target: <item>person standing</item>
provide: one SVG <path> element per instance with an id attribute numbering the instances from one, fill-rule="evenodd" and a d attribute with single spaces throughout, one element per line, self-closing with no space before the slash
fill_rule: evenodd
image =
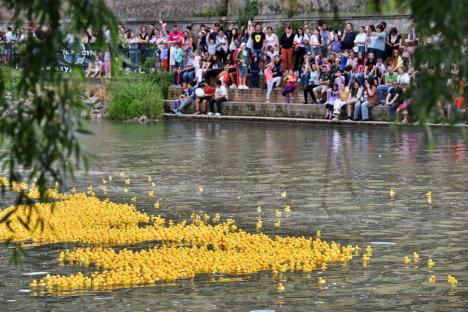
<path id="1" fill-rule="evenodd" d="M 251 36 L 252 42 L 253 54 L 257 55 L 259 59 L 260 71 L 262 71 L 264 65 L 265 57 L 265 52 L 264 54 L 265 46 L 265 41 L 266 37 L 264 32 L 262 30 L 262 26 L 260 23 L 256 23 L 254 31 Z"/>
<path id="2" fill-rule="evenodd" d="M 342 51 L 347 50 L 352 50 L 354 46 L 354 42 L 356 38 L 356 34 L 353 30 L 353 24 L 351 23 L 346 23 L 345 28 L 342 35 L 341 42 L 341 49 Z"/>
<path id="3" fill-rule="evenodd" d="M 283 64 L 282 71 L 283 72 L 288 71 L 293 69 L 293 54 L 294 36 L 292 30 L 290 26 L 285 27 L 285 32 L 281 37 L 280 42 L 281 54 L 283 59 L 282 66 Z"/>
<path id="4" fill-rule="evenodd" d="M 330 39 L 330 33 L 328 30 L 327 26 L 323 21 L 319 21 L 318 23 L 319 29 L 320 38 L 321 42 L 321 53 L 322 57 L 327 57 L 328 53 L 328 48 L 331 40 Z"/>

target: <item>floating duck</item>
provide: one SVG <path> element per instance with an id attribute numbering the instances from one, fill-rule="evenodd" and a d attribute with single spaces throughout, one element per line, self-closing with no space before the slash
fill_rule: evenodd
<path id="1" fill-rule="evenodd" d="M 261 220 L 258 220 L 256 223 L 256 229 L 261 229 L 263 225 Z"/>
<path id="2" fill-rule="evenodd" d="M 121 172 L 119 175 L 122 177 L 126 175 L 126 172 Z"/>
<path id="3" fill-rule="evenodd" d="M 317 230 L 316 234 L 316 238 L 319 239 L 321 237 L 321 233 L 320 230 Z"/>
<path id="4" fill-rule="evenodd" d="M 159 209 L 160 207 L 160 202 L 158 201 L 153 204 L 155 205 L 153 205 L 155 209 Z"/>
<path id="5" fill-rule="evenodd" d="M 317 282 L 320 284 L 325 284 L 326 282 L 326 280 L 321 276 L 320 275 L 317 279 Z"/>
<path id="6" fill-rule="evenodd" d="M 280 227 L 281 225 L 281 221 L 277 220 L 279 221 L 277 221 L 274 223 L 275 227 Z"/>
<path id="7" fill-rule="evenodd" d="M 430 191 L 426 193 L 426 196 L 428 204 L 432 204 L 432 192 Z"/>
<path id="8" fill-rule="evenodd" d="M 108 181 L 111 182 L 113 178 L 110 174 L 108 177 Z"/>
<path id="9" fill-rule="evenodd" d="M 431 275 L 429 278 L 429 283 L 436 283 L 436 276 L 435 275 Z"/>
<path id="10" fill-rule="evenodd" d="M 123 191 L 124 193 L 128 193 L 129 192 L 128 188 L 124 188 Z"/>
<path id="11" fill-rule="evenodd" d="M 408 264 L 412 261 L 411 260 L 408 256 L 404 256 L 403 260 L 404 258 L 404 263 L 407 264 Z"/>
<path id="12" fill-rule="evenodd" d="M 38 285 L 37 281 L 34 279 L 33 279 L 30 284 L 31 289 L 32 288 L 36 288 Z"/>
<path id="13" fill-rule="evenodd" d="M 154 197 L 155 193 L 154 191 L 149 191 L 148 193 L 149 197 Z"/>
<path id="14" fill-rule="evenodd" d="M 135 196 L 131 198 L 131 201 L 135 203 L 137 201 L 137 197 Z"/>
<path id="15" fill-rule="evenodd" d="M 285 286 L 281 283 L 277 284 L 276 287 L 277 291 L 281 292 L 285 290 Z"/>
<path id="16" fill-rule="evenodd" d="M 395 190 L 391 189 L 390 188 L 389 194 L 391 198 L 394 198 L 396 194 Z"/>
<path id="17" fill-rule="evenodd" d="M 102 189 L 103 194 L 108 194 L 107 186 L 106 188 L 105 185 Z"/>
<path id="18" fill-rule="evenodd" d="M 152 182 L 152 177 L 150 176 L 148 176 L 147 179 L 148 182 Z"/>
<path id="19" fill-rule="evenodd" d="M 448 283 L 452 285 L 452 286 L 456 286 L 458 284 L 458 280 L 454 277 L 450 275 L 448 275 L 447 278 Z"/>
<path id="20" fill-rule="evenodd" d="M 366 255 L 369 257 L 371 257 L 373 252 L 372 246 L 370 245 L 369 244 L 366 248 Z"/>
<path id="21" fill-rule="evenodd" d="M 363 267 L 367 267 L 368 261 L 369 261 L 369 257 L 367 255 L 363 255 L 362 259 L 362 263 Z"/>
<path id="22" fill-rule="evenodd" d="M 432 259 L 429 259 L 427 262 L 428 267 L 431 268 L 435 265 L 435 264 Z"/>
<path id="23" fill-rule="evenodd" d="M 76 193 L 76 188 L 71 188 L 70 191 L 72 193 Z"/>
<path id="24" fill-rule="evenodd" d="M 284 208 L 284 212 L 287 214 L 291 212 L 291 210 L 289 205 L 288 205 Z"/>
<path id="25" fill-rule="evenodd" d="M 205 192 L 204 191 L 204 188 L 200 186 L 198 188 L 198 192 L 201 193 Z"/>
<path id="26" fill-rule="evenodd" d="M 153 181 L 151 184 L 152 187 L 156 187 L 156 185 Z"/>
<path id="27" fill-rule="evenodd" d="M 107 180 L 103 178 L 102 180 L 102 184 L 106 184 L 109 182 Z"/>
<path id="28" fill-rule="evenodd" d="M 287 191 L 283 191 L 282 193 L 281 191 L 281 196 L 282 198 L 286 198 L 287 196 Z"/>
<path id="29" fill-rule="evenodd" d="M 262 210 L 261 206 L 258 206 L 257 208 L 257 212 L 260 213 L 262 212 Z"/>
<path id="30" fill-rule="evenodd" d="M 418 262 L 420 257 L 417 252 L 413 252 L 412 256 L 413 255 L 414 262 Z"/>
<path id="31" fill-rule="evenodd" d="M 281 211 L 277 209 L 275 212 L 275 216 L 279 218 L 280 216 L 281 218 Z"/>
<path id="32" fill-rule="evenodd" d="M 129 178 L 125 180 L 125 184 L 128 185 L 130 185 L 132 182 L 133 181 Z"/>

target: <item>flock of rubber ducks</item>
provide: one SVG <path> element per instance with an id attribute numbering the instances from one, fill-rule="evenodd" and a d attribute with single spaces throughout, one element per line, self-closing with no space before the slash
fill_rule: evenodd
<path id="1" fill-rule="evenodd" d="M 95 193 L 99 188 L 105 196 L 108 192 L 107 187 L 113 180 L 112 175 L 102 179 L 100 188 L 89 186 L 82 194 L 73 189 L 67 194 L 60 193 L 57 189 L 48 190 L 47 195 L 58 200 L 53 203 L 36 203 L 30 216 L 28 207 L 19 206 L 10 225 L 14 232 L 0 224 L 0 241 L 11 239 L 17 242 L 30 241 L 41 244 L 72 242 L 87 245 L 108 247 L 80 247 L 60 252 L 57 264 L 76 266 L 86 268 L 91 266 L 97 269 L 92 274 L 80 272 L 68 275 L 48 275 L 41 279 L 32 281 L 30 287 L 38 292 L 59 293 L 71 290 L 106 289 L 152 285 L 160 281 L 193 278 L 200 273 L 235 274 L 249 274 L 269 270 L 276 274 L 287 271 L 311 272 L 317 270 L 326 271 L 330 264 L 347 264 L 360 255 L 364 269 L 368 265 L 374 250 L 368 245 L 361 257 L 361 246 L 343 246 L 335 242 L 322 241 L 320 230 L 314 237 L 270 237 L 262 233 L 249 233 L 239 229 L 232 219 L 222 220 L 218 212 L 214 216 L 193 214 L 189 221 L 174 222 L 157 215 L 145 213 L 136 209 L 137 196 L 131 197 L 131 204 L 113 203 L 108 199 L 100 200 Z M 43 219 L 50 223 L 42 231 L 28 231 L 20 222 L 29 216 L 33 221 Z M 137 251 L 127 249 L 117 250 L 111 246 L 130 245 L 159 240 L 160 245 Z M 23 184 L 15 184 L 15 190 L 28 190 L 31 198 L 39 196 L 37 188 Z M 287 204 L 283 210 L 275 210 L 275 218 L 291 214 L 291 207 Z M 259 216 L 256 227 L 259 231 L 262 227 L 262 209 L 259 205 L 257 209 Z M 149 197 L 155 197 L 154 182 L 149 175 L 147 179 L 153 189 L 148 192 Z M 450 274 L 446 281 L 453 286 L 457 286 L 458 280 Z M 12 206 L 0 211 L 0 219 L 16 207 Z M 319 286 L 327 283 L 322 275 L 316 279 Z M 285 284 L 279 283 L 275 287 L 280 292 L 285 290 Z M 430 258 L 426 263 L 430 269 L 436 264 Z M 437 282 L 436 275 L 430 275 L 429 283 Z M 155 201 L 153 209 L 161 209 L 160 201 Z M 127 177 L 123 182 L 128 186 L 134 182 Z M 282 191 L 279 196 L 286 200 L 288 192 Z M 414 251 L 413 262 L 419 261 L 419 255 Z M 406 255 L 403 260 L 408 265 L 412 260 Z M 196 190 L 202 194 L 205 190 L 200 186 Z M 282 221 L 276 220 L 274 226 L 279 227 Z M 4 186 L 8 181 L 0 179 Z"/>

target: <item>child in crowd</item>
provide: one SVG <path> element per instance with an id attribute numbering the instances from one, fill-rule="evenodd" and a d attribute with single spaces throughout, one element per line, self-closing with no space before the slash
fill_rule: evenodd
<path id="1" fill-rule="evenodd" d="M 345 87 L 344 85 L 340 85 L 339 88 L 339 98 L 335 100 L 334 104 L 333 117 L 334 115 L 333 120 L 337 121 L 338 120 L 341 113 L 342 107 L 345 106 L 348 99 L 350 95 L 350 91 L 349 87 Z"/>
<path id="2" fill-rule="evenodd" d="M 239 75 L 239 81 L 238 88 L 241 89 L 248 89 L 247 85 L 246 84 L 246 78 L 248 73 L 249 63 L 249 58 L 247 49 L 245 43 L 242 43 L 241 46 L 240 50 L 237 54 L 236 56 L 236 60 L 238 65 Z"/>
<path id="3" fill-rule="evenodd" d="M 297 78 L 295 74 L 294 74 L 292 70 L 289 70 L 287 76 L 285 77 L 286 87 L 282 90 L 282 94 L 284 98 L 284 103 L 293 103 L 293 92 L 294 92 L 296 88 Z"/>
<path id="4" fill-rule="evenodd" d="M 105 78 L 111 78 L 111 56 L 110 49 L 108 46 L 104 55 L 104 64 Z"/>
<path id="5" fill-rule="evenodd" d="M 92 78 L 97 77 L 101 77 L 101 74 L 103 70 L 104 64 L 104 60 L 103 53 L 100 51 L 99 51 L 95 61 L 94 63 L 92 62 L 88 64 L 88 69 L 86 75 L 86 77 L 90 77 Z"/>
<path id="6" fill-rule="evenodd" d="M 168 71 L 169 69 L 169 50 L 167 42 L 164 42 L 162 45 L 160 57 L 161 61 L 161 66 L 164 71 Z"/>
<path id="7" fill-rule="evenodd" d="M 332 88 L 328 89 L 327 92 L 327 99 L 325 105 L 325 117 L 323 118 L 331 120 L 333 118 L 333 114 L 334 106 L 335 101 L 339 99 L 339 95 L 338 86 L 337 84 L 333 84 Z"/>
<path id="8" fill-rule="evenodd" d="M 274 61 L 271 61 L 267 66 L 265 70 L 265 78 L 267 86 L 266 101 L 266 103 L 270 103 L 270 98 L 272 90 L 275 86 L 279 86 L 281 83 L 281 78 L 280 76 L 274 77 L 273 68 L 274 70 L 275 65 Z"/>
<path id="9" fill-rule="evenodd" d="M 259 86 L 259 78 L 260 62 L 259 58 L 257 54 L 254 54 L 253 57 L 251 64 L 251 87 L 254 88 L 258 88 Z"/>

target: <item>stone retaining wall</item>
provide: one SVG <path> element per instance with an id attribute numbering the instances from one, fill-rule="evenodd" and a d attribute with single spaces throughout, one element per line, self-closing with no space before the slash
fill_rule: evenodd
<path id="1" fill-rule="evenodd" d="M 244 102 L 225 102 L 223 105 L 223 114 L 229 116 L 250 116 L 278 118 L 292 118 L 315 119 L 323 119 L 324 115 L 324 105 L 320 104 L 292 104 L 272 103 L 268 104 L 264 103 Z M 371 113 L 372 120 L 382 120 L 387 114 L 387 109 L 382 106 L 372 108 Z M 164 105 L 166 112 L 171 113 L 172 100 L 166 100 Z M 195 112 L 194 104 L 190 105 L 184 113 L 190 114 Z"/>

